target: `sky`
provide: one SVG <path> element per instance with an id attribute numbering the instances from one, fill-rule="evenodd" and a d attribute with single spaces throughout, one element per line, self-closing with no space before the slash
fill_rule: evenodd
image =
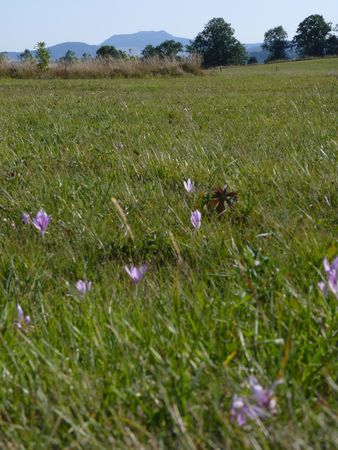
<path id="1" fill-rule="evenodd" d="M 285 0 L 281 1 L 265 0 L 173 0 L 166 1 L 156 0 L 0 0 L 1 12 L 0 41 L 0 51 L 21 51 L 27 48 L 32 49 L 37 41 L 45 41 L 48 46 L 67 41 L 79 41 L 97 45 L 112 35 L 133 33 L 138 31 L 163 30 L 180 37 L 194 38 L 198 32 L 202 31 L 206 23 L 214 17 L 223 17 L 235 30 L 235 36 L 243 43 L 251 43 L 262 42 L 265 30 L 282 24 L 291 39 L 295 33 L 298 25 L 307 15 L 320 14 L 329 22 L 338 23 L 338 0 Z"/>

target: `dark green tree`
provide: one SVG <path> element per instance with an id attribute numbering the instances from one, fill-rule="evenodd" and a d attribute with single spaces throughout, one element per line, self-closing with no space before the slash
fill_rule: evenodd
<path id="1" fill-rule="evenodd" d="M 85 53 L 82 54 L 81 61 L 86 62 L 91 60 L 92 58 L 92 56 L 90 54 L 85 52 Z"/>
<path id="2" fill-rule="evenodd" d="M 37 43 L 36 48 L 36 53 L 35 53 L 37 61 L 37 65 L 40 70 L 44 70 L 47 69 L 50 61 L 50 55 L 46 47 L 46 43 L 41 41 Z"/>
<path id="3" fill-rule="evenodd" d="M 34 58 L 30 50 L 26 49 L 25 49 L 23 53 L 21 53 L 19 57 L 21 62 L 33 62 Z"/>
<path id="4" fill-rule="evenodd" d="M 143 50 L 141 54 L 143 58 L 150 58 L 154 57 L 176 59 L 178 53 L 183 51 L 183 45 L 179 42 L 172 40 L 166 40 L 156 47 L 149 44 Z"/>
<path id="5" fill-rule="evenodd" d="M 262 49 L 268 52 L 268 56 L 266 61 L 279 60 L 287 59 L 287 54 L 286 52 L 290 44 L 287 39 L 288 36 L 287 33 L 282 26 L 278 26 L 270 29 L 264 34 L 264 42 L 262 45 Z"/>
<path id="6" fill-rule="evenodd" d="M 244 48 L 234 36 L 234 31 L 230 24 L 225 22 L 223 18 L 214 18 L 208 22 L 203 31 L 198 34 L 195 39 L 187 49 L 190 53 L 199 53 L 203 58 L 203 66 L 208 67 L 219 66 L 233 64 L 244 64 L 246 61 L 246 52 Z"/>
<path id="7" fill-rule="evenodd" d="M 142 57 L 145 59 L 154 57 L 158 55 L 157 50 L 157 48 L 150 44 L 146 46 L 141 53 Z"/>
<path id="8" fill-rule="evenodd" d="M 333 56 L 334 55 L 338 55 L 338 37 L 335 35 L 331 34 L 327 39 L 325 45 L 325 55 L 329 55 Z"/>
<path id="9" fill-rule="evenodd" d="M 66 54 L 64 56 L 60 58 L 60 62 L 65 63 L 63 64 L 68 65 L 72 64 L 78 60 L 78 59 L 76 56 L 75 52 L 71 50 L 67 50 Z"/>
<path id="10" fill-rule="evenodd" d="M 183 45 L 179 42 L 177 42 L 173 40 L 167 40 L 163 42 L 155 49 L 160 57 L 165 58 L 175 59 L 176 58 L 178 53 L 183 51 Z"/>
<path id="11" fill-rule="evenodd" d="M 126 53 L 122 51 L 117 49 L 113 46 L 112 46 L 104 45 L 106 46 L 101 46 L 96 52 L 97 56 L 103 58 L 108 58 L 123 59 L 127 58 L 127 57 Z"/>
<path id="12" fill-rule="evenodd" d="M 314 14 L 316 15 L 311 15 L 304 19 L 298 26 L 296 34 L 293 39 L 292 44 L 300 56 L 324 56 L 326 40 L 328 35 L 331 30 L 331 23 L 326 22 L 322 15 Z"/>
<path id="13" fill-rule="evenodd" d="M 258 64 L 258 61 L 256 57 L 254 56 L 250 56 L 248 59 L 247 64 L 249 65 L 254 64 Z"/>

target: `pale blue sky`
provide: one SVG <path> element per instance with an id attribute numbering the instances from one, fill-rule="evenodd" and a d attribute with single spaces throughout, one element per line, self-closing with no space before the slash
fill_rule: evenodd
<path id="1" fill-rule="evenodd" d="M 38 40 L 44 40 L 48 46 L 67 41 L 80 41 L 92 44 L 98 44 L 114 34 L 132 33 L 137 31 L 164 30 L 177 36 L 193 38 L 212 17 L 223 17 L 235 30 L 236 37 L 243 43 L 262 42 L 265 30 L 282 24 L 291 38 L 295 33 L 298 23 L 310 14 L 322 14 L 326 20 L 334 23 L 338 23 L 338 0 L 284 0 L 280 1 L 264 0 L 172 0 L 165 1 L 154 0 L 1 0 L 0 51 L 21 51 L 25 48 L 32 48 Z"/>

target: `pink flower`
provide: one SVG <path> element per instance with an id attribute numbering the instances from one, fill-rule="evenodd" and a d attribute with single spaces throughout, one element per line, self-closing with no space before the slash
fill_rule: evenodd
<path id="1" fill-rule="evenodd" d="M 138 268 L 134 266 L 131 266 L 130 268 L 127 266 L 125 266 L 125 270 L 131 278 L 132 280 L 135 284 L 139 283 L 148 269 L 148 266 L 145 264 Z"/>

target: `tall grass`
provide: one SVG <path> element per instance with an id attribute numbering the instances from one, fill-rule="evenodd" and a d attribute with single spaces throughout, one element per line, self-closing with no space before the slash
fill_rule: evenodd
<path id="1" fill-rule="evenodd" d="M 178 76 L 187 73 L 198 75 L 202 74 L 201 65 L 201 61 L 198 56 L 194 55 L 178 60 L 167 58 L 160 58 L 156 57 L 152 58 L 142 59 L 138 58 L 130 59 L 99 58 L 83 61 L 79 60 L 71 63 L 54 62 L 45 70 L 39 70 L 35 62 L 18 62 L 2 61 L 0 64 L 0 77 L 9 77 L 22 79 L 27 78 L 41 78 L 45 79 L 60 78 L 70 79 L 101 78 L 107 78 L 122 77 L 129 78 L 133 77 L 137 78 L 155 75 L 169 75 Z"/>

